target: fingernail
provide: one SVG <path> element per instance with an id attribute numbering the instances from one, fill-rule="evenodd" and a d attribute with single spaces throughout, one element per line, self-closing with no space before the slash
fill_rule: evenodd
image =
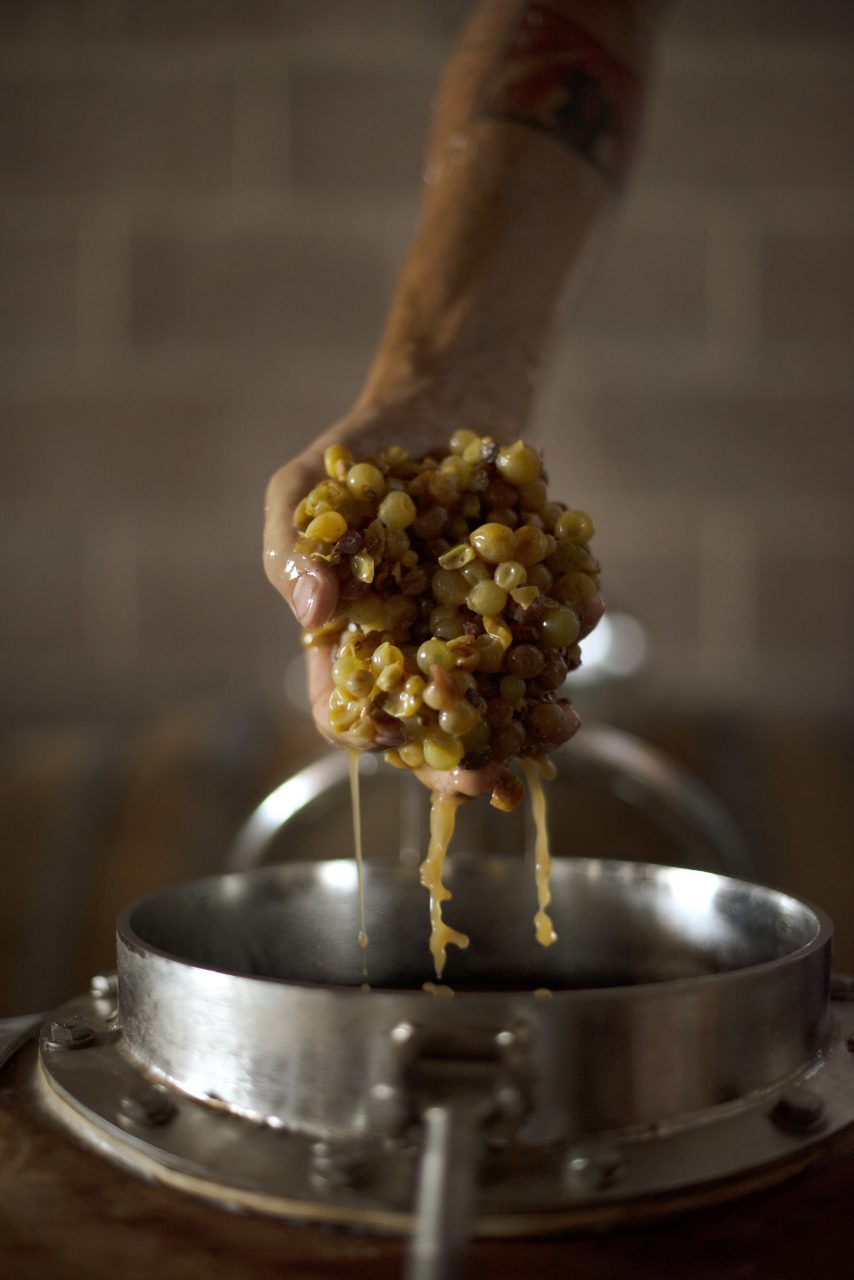
<path id="1" fill-rule="evenodd" d="M 308 626 L 316 603 L 318 583 L 316 577 L 310 573 L 305 573 L 296 582 L 293 592 L 293 605 L 297 618 L 301 625 Z"/>

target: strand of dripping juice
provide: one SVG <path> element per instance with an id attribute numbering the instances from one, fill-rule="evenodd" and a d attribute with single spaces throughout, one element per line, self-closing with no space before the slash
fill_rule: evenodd
<path id="1" fill-rule="evenodd" d="M 535 875 L 538 909 L 534 917 L 536 941 L 543 946 L 549 946 L 558 940 L 548 909 L 551 902 L 550 877 L 552 862 L 549 844 L 546 807 L 546 799 L 537 765 L 533 759 L 525 759 L 521 762 L 526 775 L 530 792 L 535 830 Z"/>
<path id="2" fill-rule="evenodd" d="M 453 896 L 443 882 L 442 873 L 446 853 L 454 831 L 456 811 L 461 801 L 460 797 L 433 792 L 431 796 L 430 829 L 430 839 L 427 856 L 420 869 L 421 884 L 429 891 L 431 928 L 430 945 L 437 980 L 441 979 L 446 961 L 446 950 L 448 945 L 455 945 L 461 949 L 469 947 L 469 936 L 455 930 L 446 924 L 442 915 L 442 904 Z"/>
<path id="3" fill-rule="evenodd" d="M 351 800 L 354 844 L 357 874 L 359 921 L 360 927 L 358 940 L 363 952 L 363 962 L 362 969 L 363 975 L 367 977 L 367 962 L 364 954 L 369 941 L 366 929 L 364 884 L 364 865 L 362 845 L 359 767 L 359 753 L 356 749 L 348 748 L 350 790 Z"/>
<path id="4" fill-rule="evenodd" d="M 418 459 L 397 445 L 357 461 L 343 444 L 329 445 L 324 454 L 325 477 L 299 502 L 294 522 L 301 535 L 294 551 L 322 562 L 338 581 L 339 609 L 333 618 L 303 643 L 333 646 L 333 688 L 329 701 L 329 728 L 376 747 L 386 745 L 385 760 L 401 770 L 493 769 L 492 805 L 510 812 L 525 793 L 522 781 L 508 766 L 515 758 L 543 760 L 575 730 L 562 689 L 565 678 L 581 661 L 579 643 L 599 594 L 599 562 L 589 549 L 594 525 L 587 513 L 550 499 L 539 452 L 523 441 L 505 445 L 460 427 L 445 445 Z M 555 939 L 548 910 L 548 847 L 543 834 L 538 869 L 537 937 L 547 946 Z M 434 929 L 434 950 L 444 964 L 446 942 Z M 441 897 L 431 902 L 431 921 L 441 920 Z"/>

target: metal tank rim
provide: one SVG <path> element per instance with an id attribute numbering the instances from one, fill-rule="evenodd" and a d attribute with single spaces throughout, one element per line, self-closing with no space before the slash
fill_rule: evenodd
<path id="1" fill-rule="evenodd" d="M 796 1074 L 820 1051 L 828 1036 L 831 922 L 824 912 L 791 895 L 713 873 L 641 863 L 575 859 L 555 863 L 557 897 L 564 882 L 604 869 L 624 876 L 624 885 L 703 882 L 707 890 L 724 889 L 808 920 L 810 936 L 785 955 L 725 971 L 635 984 L 566 989 L 542 1000 L 530 990 L 459 990 L 452 1000 L 439 1000 L 420 990 L 379 986 L 364 993 L 354 986 L 246 974 L 179 958 L 145 941 L 130 922 L 143 904 L 233 882 L 241 885 L 294 880 L 330 864 L 294 864 L 203 881 L 143 898 L 121 913 L 118 938 L 119 1016 L 125 1050 L 142 1068 L 202 1101 L 213 1097 L 239 1114 L 320 1135 L 377 1131 L 372 1099 L 378 1091 L 399 1089 L 404 1068 L 394 1029 L 409 1023 L 450 1042 L 463 1041 L 472 1027 L 506 1031 L 525 1026 L 527 1071 L 534 1079 L 524 1137 L 530 1141 L 623 1130 L 734 1102 Z M 513 863 L 516 859 L 477 857 L 477 867 Z M 394 866 L 393 876 L 410 881 L 414 873 Z"/>
<path id="2" fill-rule="evenodd" d="M 116 918 L 116 938 L 129 947 L 160 956 L 176 964 L 217 973 L 224 973 L 250 981 L 375 998 L 390 994 L 400 995 L 402 989 L 372 986 L 367 991 L 348 983 L 327 983 L 248 973 L 233 969 L 199 963 L 154 945 L 138 934 L 132 923 L 132 917 L 139 908 L 164 896 L 233 880 L 273 879 L 311 867 L 334 865 L 352 867 L 352 858 L 343 857 L 314 862 L 293 862 L 214 874 L 168 888 L 155 890 L 138 897 L 121 909 Z M 736 980 L 743 974 L 755 974 L 789 966 L 833 942 L 833 922 L 828 912 L 810 900 L 767 885 L 722 873 L 657 863 L 588 857 L 574 857 L 565 861 L 577 865 L 594 864 L 601 867 L 643 871 L 664 871 L 682 876 L 701 877 L 761 892 L 774 899 L 806 909 L 815 917 L 817 928 L 813 937 L 786 955 L 718 973 L 607 986 L 609 994 L 636 993 L 639 988 L 675 989 L 684 984 L 698 985 Z M 537 999 L 533 991 L 497 988 L 493 990 L 456 990 L 453 998 L 460 1001 L 511 994 L 515 997 Z M 450 869 L 467 858 L 515 864 L 515 856 L 470 854 L 463 851 L 448 855 L 446 866 Z M 603 988 L 573 988 L 551 990 L 549 1000 L 581 999 L 599 994 Z M 409 880 L 415 873 L 412 868 L 401 867 L 390 861 L 373 864 L 384 871 L 398 871 Z M 428 992 L 414 988 L 405 994 L 433 999 Z M 560 861 L 556 857 L 554 867 L 560 867 Z"/>

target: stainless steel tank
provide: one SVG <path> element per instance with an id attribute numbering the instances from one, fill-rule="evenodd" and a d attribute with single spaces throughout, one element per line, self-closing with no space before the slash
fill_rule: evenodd
<path id="1" fill-rule="evenodd" d="M 367 879 L 368 981 L 362 972 L 353 864 L 337 860 L 229 874 L 153 895 L 124 911 L 118 926 L 118 980 L 54 1013 L 41 1030 L 41 1088 L 52 1113 L 82 1137 L 150 1175 L 213 1199 L 273 1213 L 414 1232 L 410 1276 L 451 1276 L 468 1233 L 542 1232 L 622 1215 L 633 1201 L 703 1200 L 710 1186 L 736 1196 L 763 1170 L 772 1182 L 799 1167 L 810 1145 L 854 1120 L 854 1096 L 837 1091 L 851 1028 L 830 1016 L 831 923 L 818 909 L 775 891 L 708 872 L 588 859 L 557 863 L 553 883 L 557 945 L 545 951 L 532 939 L 533 885 L 522 860 L 479 856 L 452 860 L 447 878 L 454 895 L 448 918 L 471 932 L 471 948 L 451 955 L 446 976 L 454 995 L 431 994 L 426 903 L 414 869 L 369 866 Z"/>
<path id="2" fill-rule="evenodd" d="M 41 1021 L 31 1084 L 39 1106 L 76 1138 L 144 1176 L 231 1209 L 410 1235 L 409 1280 L 446 1280 L 458 1272 L 468 1235 L 534 1235 L 650 1217 L 772 1186 L 809 1164 L 827 1141 L 854 1122 L 850 1045 L 854 1042 L 854 1000 L 832 1001 L 830 920 L 809 904 L 735 876 L 637 860 L 557 857 L 551 882 L 558 943 L 544 950 L 534 940 L 535 887 L 530 859 L 483 850 L 450 858 L 448 921 L 471 935 L 470 949 L 450 952 L 442 990 L 432 986 L 427 899 L 408 849 L 415 811 L 374 805 L 377 830 L 404 858 L 371 859 L 366 869 L 367 953 L 358 947 L 357 870 L 343 859 L 258 866 L 271 851 L 297 854 L 344 793 L 345 767 L 334 757 L 289 780 L 249 821 L 231 857 L 233 872 L 151 895 L 123 911 L 117 929 L 117 971 Z M 661 757 L 622 735 L 604 730 L 588 739 L 586 764 L 645 807 L 664 813 L 685 851 L 703 847 L 732 871 L 745 867 L 749 855 L 715 802 Z M 9 1027 L 4 1052 L 10 1058 L 32 1028 Z"/>

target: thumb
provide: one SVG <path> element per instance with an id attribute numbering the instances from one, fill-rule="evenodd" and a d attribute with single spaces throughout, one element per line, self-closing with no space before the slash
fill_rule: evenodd
<path id="1" fill-rule="evenodd" d="M 294 512 L 298 503 L 315 482 L 317 467 L 315 460 L 298 459 L 276 472 L 268 486 L 265 513 L 264 546 L 264 567 L 268 578 L 290 606 L 301 626 L 308 630 L 314 630 L 330 620 L 338 603 L 338 579 L 330 567 L 295 551 Z"/>

